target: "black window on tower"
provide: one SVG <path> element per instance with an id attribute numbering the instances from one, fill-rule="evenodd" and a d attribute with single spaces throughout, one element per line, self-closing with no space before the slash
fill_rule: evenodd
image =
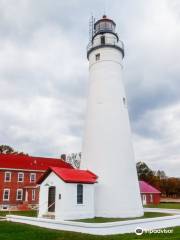
<path id="1" fill-rule="evenodd" d="M 83 204 L 83 185 L 81 184 L 77 184 L 77 204 Z"/>
<path id="2" fill-rule="evenodd" d="M 101 44 L 105 44 L 105 36 L 101 36 Z"/>
<path id="3" fill-rule="evenodd" d="M 100 59 L 100 53 L 96 54 L 95 57 L 96 61 L 99 61 Z"/>

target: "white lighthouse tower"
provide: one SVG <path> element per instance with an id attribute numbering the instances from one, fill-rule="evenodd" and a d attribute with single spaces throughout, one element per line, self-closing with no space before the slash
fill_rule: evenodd
<path id="1" fill-rule="evenodd" d="M 82 156 L 82 164 L 81 168 L 90 170 L 94 172 L 98 175 L 98 183 L 95 189 L 95 215 L 103 217 L 134 217 L 143 215 L 143 211 L 140 194 L 132 144 L 131 134 L 129 120 L 126 97 L 123 84 L 122 77 L 124 50 L 123 43 L 119 39 L 118 35 L 115 31 L 116 23 L 112 20 L 104 16 L 94 23 L 92 37 L 88 46 L 87 55 L 89 62 L 89 91 L 85 129 Z"/>

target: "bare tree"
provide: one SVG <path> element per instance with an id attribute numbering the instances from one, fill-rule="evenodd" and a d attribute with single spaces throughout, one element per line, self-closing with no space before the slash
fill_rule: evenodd
<path id="1" fill-rule="evenodd" d="M 16 151 L 11 147 L 7 145 L 0 145 L 0 154 L 7 154 L 22 155 L 27 155 L 29 154 L 24 154 L 26 153 Z"/>

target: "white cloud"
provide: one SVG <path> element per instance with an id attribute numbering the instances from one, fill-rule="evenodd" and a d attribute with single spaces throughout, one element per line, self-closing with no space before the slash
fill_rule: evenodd
<path id="1" fill-rule="evenodd" d="M 149 130 L 154 132 L 152 136 L 153 137 L 134 134 L 134 147 L 136 155 L 136 161 L 144 161 L 148 163 L 155 170 L 160 169 L 165 170 L 168 175 L 179 176 L 180 162 L 179 163 L 180 155 L 180 135 L 178 134 L 180 131 L 180 102 L 171 106 L 149 111 L 136 123 L 141 127 L 144 128 L 144 126 L 148 126 Z"/>
<path id="2" fill-rule="evenodd" d="M 34 154 L 39 155 L 43 154 L 47 155 L 50 151 L 52 155 L 56 156 L 61 153 L 68 152 L 71 150 L 74 151 L 81 148 L 81 140 L 80 136 L 73 136 L 69 128 L 73 125 L 78 128 L 83 123 L 75 116 L 81 111 L 78 105 L 78 100 L 76 107 L 66 104 L 63 101 L 44 97 L 36 97 L 28 103 L 24 104 L 17 101 L 14 102 L 12 107 L 10 102 L 9 106 L 6 102 L 5 109 L 3 100 L 0 105 L 1 112 L 1 116 L 3 116 L 5 121 L 7 118 L 10 125 L 5 128 L 1 124 L 0 131 L 3 135 L 8 135 L 9 139 L 9 143 L 17 148 L 28 152 L 33 155 Z M 15 122 L 12 120 L 15 119 Z"/>
<path id="3" fill-rule="evenodd" d="M 88 63 L 86 57 L 86 45 L 88 41 L 88 19 L 91 13 L 95 13 L 97 19 L 104 11 L 104 1 L 89 1 L 77 0 L 67 1 L 49 0 L 0 0 L 0 50 L 1 54 L 0 63 L 0 110 L 1 114 L 0 123 L 0 143 L 11 145 L 16 148 L 34 155 L 56 156 L 64 152 L 80 151 L 83 126 L 84 120 L 88 73 Z M 178 130 L 180 93 L 179 93 L 180 83 L 179 79 L 180 73 L 180 50 L 179 46 L 180 38 L 180 5 L 178 0 L 157 0 L 146 1 L 114 0 L 107 3 L 107 14 L 117 22 L 119 35 L 125 42 L 126 55 L 124 61 L 124 80 L 126 87 L 135 141 L 136 159 L 147 161 L 154 169 L 158 168 L 163 169 L 170 175 L 178 175 L 179 163 L 178 157 L 180 139 L 176 134 Z"/>
<path id="4" fill-rule="evenodd" d="M 61 153 L 73 151 L 79 151 L 81 147 L 81 140 L 80 136 L 81 132 L 82 120 L 81 116 L 84 108 L 84 101 L 82 97 L 85 94 L 80 92 L 82 88 L 80 85 L 86 75 L 87 65 L 82 56 L 79 46 L 74 47 L 68 37 L 58 26 L 48 25 L 34 32 L 26 44 L 20 45 L 15 41 L 1 39 L 0 44 L 2 48 L 0 64 L 0 86 L 1 102 L 0 106 L 1 112 L 1 129 L 0 127 L 1 136 L 0 141 L 13 146 L 28 153 L 38 155 L 51 155 L 56 156 Z M 78 135 L 71 132 L 73 128 L 77 128 L 76 132 L 81 131 Z"/>

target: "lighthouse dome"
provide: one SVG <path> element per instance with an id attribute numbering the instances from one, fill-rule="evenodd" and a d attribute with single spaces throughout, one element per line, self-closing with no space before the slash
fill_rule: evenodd
<path id="1" fill-rule="evenodd" d="M 115 23 L 112 19 L 106 17 L 108 16 L 104 15 L 103 15 L 101 19 L 98 20 L 94 23 L 93 21 L 92 26 L 93 24 L 92 30 L 92 34 L 90 38 L 90 41 L 87 48 L 87 56 L 89 60 L 89 57 L 90 53 L 99 48 L 107 48 L 105 47 L 111 48 L 115 48 L 121 51 L 123 58 L 124 56 L 124 45 L 122 41 L 120 41 L 118 35 L 115 31 L 116 24 Z"/>
<path id="2" fill-rule="evenodd" d="M 104 15 L 103 16 L 103 17 L 94 24 L 94 33 L 96 34 L 108 32 L 115 32 L 115 27 L 116 25 L 114 21 L 106 17 L 108 16 Z"/>

